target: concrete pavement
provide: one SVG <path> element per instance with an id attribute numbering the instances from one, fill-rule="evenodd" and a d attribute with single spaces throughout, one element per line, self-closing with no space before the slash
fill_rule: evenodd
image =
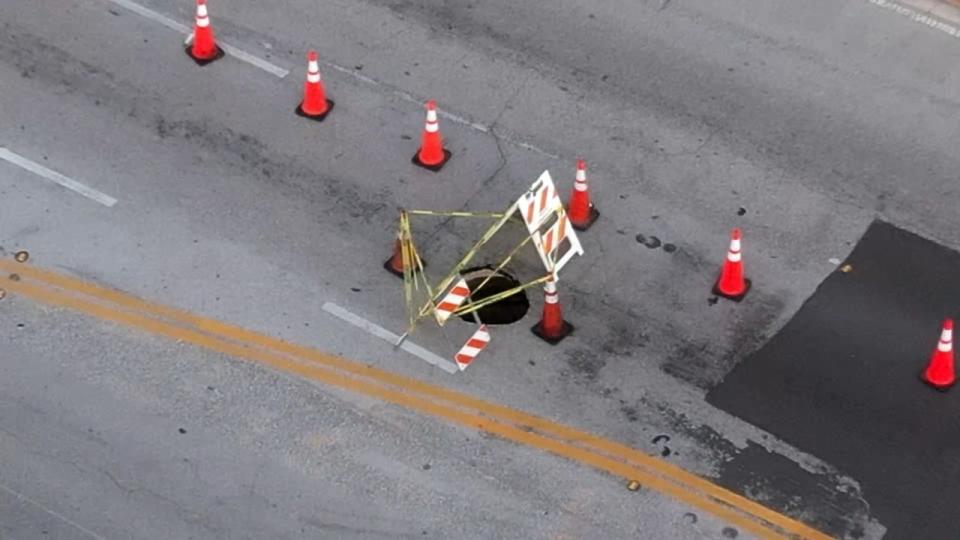
<path id="1" fill-rule="evenodd" d="M 283 79 L 230 57 L 201 70 L 184 59 L 177 33 L 106 0 L 66 1 L 56 13 L 19 0 L 0 6 L 0 138 L 6 147 L 118 198 L 116 208 L 104 208 L 4 164 L 0 243 L 8 252 L 26 246 L 39 263 L 138 294 L 572 423 L 654 453 L 663 452 L 661 434 L 670 434 L 670 460 L 817 525 L 832 524 L 831 534 L 882 534 L 851 478 L 811 455 L 703 403 L 703 393 L 792 314 L 877 214 L 958 247 L 953 151 L 956 75 L 945 68 L 957 54 L 953 41 L 863 2 L 795 7 L 744 2 L 723 8 L 694 2 L 632 5 L 583 2 L 549 8 L 503 3 L 333 3 L 276 5 L 252 2 L 210 7 L 219 38 L 291 72 Z M 531 342 L 525 323 L 495 329 L 493 346 L 462 376 L 450 377 L 415 358 L 368 340 L 320 310 L 330 300 L 398 332 L 402 308 L 396 280 L 379 269 L 389 250 L 396 207 L 501 209 L 546 166 L 569 186 L 574 156 L 588 157 L 595 201 L 605 214 L 583 242 L 589 258 L 571 265 L 560 292 L 579 333 L 556 350 Z M 737 306 L 706 302 L 728 230 L 741 225 L 755 288 L 750 302 Z M 466 122 L 443 121 L 443 131 L 456 158 L 437 176 L 409 167 L 427 96 Z M 336 111 L 321 127 L 293 117 L 306 47 L 317 47 Z M 831 493 L 754 486 L 730 471 L 765 467 L 749 449 L 770 450 L 791 475 L 843 489 Z M 472 230 L 467 225 L 424 223 L 438 262 L 452 256 Z M 459 344 L 468 327 L 416 335 L 416 341 L 441 354 Z M 191 4 L 154 1 L 142 5 L 189 25 Z M 639 244 L 638 234 L 676 244 L 673 254 Z M 240 402 L 233 411 L 242 417 L 250 403 Z M 717 538 L 723 527 L 709 527 L 704 534 Z"/>
<path id="2" fill-rule="evenodd" d="M 0 487 L 0 534 L 4 538 L 358 538 L 576 538 L 598 534 L 608 538 L 662 537 L 699 538 L 718 535 L 727 525 L 704 514 L 691 518 L 676 512 L 675 504 L 651 491 L 627 492 L 616 477 L 595 473 L 590 481 L 580 466 L 467 430 L 448 427 L 397 407 L 343 393 L 160 338 L 118 329 L 67 311 L 39 307 L 25 298 L 6 299 L 0 327 L 5 328 L 0 443 L 4 463 Z M 30 371 L 8 369 L 29 361 Z M 624 517 L 615 524 L 607 516 L 611 512 Z"/>

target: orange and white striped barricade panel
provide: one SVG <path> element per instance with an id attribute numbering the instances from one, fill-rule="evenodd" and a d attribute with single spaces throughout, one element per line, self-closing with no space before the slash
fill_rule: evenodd
<path id="1" fill-rule="evenodd" d="M 530 189 L 517 200 L 517 209 L 521 214 L 530 234 L 536 234 L 557 210 L 563 208 L 562 204 L 549 172 L 545 170 L 538 179 L 531 185 Z"/>
<path id="2" fill-rule="evenodd" d="M 558 280 L 558 273 L 574 256 L 583 255 L 584 252 L 577 235 L 570 223 L 548 171 L 544 171 L 536 182 L 532 184 L 528 192 L 522 195 L 517 202 L 517 207 L 522 216 L 546 270 L 552 273 L 554 280 Z"/>
<path id="3" fill-rule="evenodd" d="M 450 290 L 435 307 L 434 311 L 438 324 L 442 326 L 453 313 L 466 299 L 470 294 L 470 290 L 465 280 L 461 278 Z"/>
<path id="4" fill-rule="evenodd" d="M 490 340 L 490 335 L 487 329 L 487 325 L 482 324 L 468 340 L 455 356 L 455 361 L 462 372 L 486 346 Z"/>
<path id="5" fill-rule="evenodd" d="M 553 273 L 554 281 L 558 280 L 558 272 L 575 256 L 583 255 L 584 251 L 566 213 L 561 208 L 557 213 L 557 219 L 541 234 L 533 236 L 534 243 L 547 270 Z"/>

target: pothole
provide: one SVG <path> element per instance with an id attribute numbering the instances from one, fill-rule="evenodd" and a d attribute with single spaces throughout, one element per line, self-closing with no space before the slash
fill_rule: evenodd
<path id="1" fill-rule="evenodd" d="M 510 290 L 522 284 L 515 277 L 503 270 L 494 273 L 494 267 L 488 266 L 466 269 L 462 274 L 471 290 L 475 290 L 489 277 L 489 281 L 480 289 L 471 295 L 471 299 L 476 302 Z M 510 324 L 521 320 L 529 310 L 530 304 L 525 291 L 519 291 L 490 305 L 480 308 L 476 313 L 482 323 L 494 325 Z M 463 321 L 475 323 L 472 312 L 459 316 Z"/>

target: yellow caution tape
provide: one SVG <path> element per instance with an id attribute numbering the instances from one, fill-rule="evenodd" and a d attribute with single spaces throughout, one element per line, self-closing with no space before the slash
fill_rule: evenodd
<path id="1" fill-rule="evenodd" d="M 407 212 L 411 215 L 421 215 L 447 217 L 472 217 L 495 218 L 500 218 L 504 216 L 504 213 L 486 212 L 447 211 L 414 210 L 408 210 Z"/>
<path id="2" fill-rule="evenodd" d="M 512 220 L 523 224 L 522 218 L 517 220 L 518 203 L 514 202 L 504 213 L 484 212 L 409 210 L 400 209 L 398 229 L 403 264 L 404 292 L 409 327 L 401 337 L 400 341 L 413 332 L 418 321 L 435 313 L 436 305 L 453 281 L 459 277 L 464 269 L 477 254 L 504 225 Z M 411 215 L 451 217 L 477 217 L 498 219 L 483 234 L 480 238 L 436 285 L 432 287 L 426 275 L 423 262 L 415 245 L 410 220 Z M 470 299 L 454 311 L 453 315 L 463 315 L 473 313 L 480 309 L 509 297 L 523 290 L 546 282 L 553 278 L 552 273 L 477 301 Z M 471 290 L 471 296 L 479 291 L 512 260 L 517 253 L 533 239 L 533 234 L 526 233 L 524 237 L 480 284 Z M 416 298 L 425 294 L 425 301 L 421 304 Z"/>

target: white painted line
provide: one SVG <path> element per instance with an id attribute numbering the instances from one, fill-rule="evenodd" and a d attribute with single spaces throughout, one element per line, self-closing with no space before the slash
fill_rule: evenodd
<path id="1" fill-rule="evenodd" d="M 395 343 L 399 337 L 391 332 L 343 308 L 336 304 L 329 302 L 325 302 L 322 309 L 347 322 L 383 340 Z"/>
<path id="2" fill-rule="evenodd" d="M 357 80 L 386 91 L 399 99 L 422 106 L 427 100 L 418 98 L 402 90 L 359 73 L 354 69 L 326 61 L 320 60 L 321 65 L 349 76 Z M 440 109 L 437 112 L 438 116 L 486 134 L 491 133 L 491 128 L 482 124 L 475 122 Z M 523 149 L 535 152 L 553 159 L 560 159 L 560 157 L 509 135 L 501 135 L 500 139 Z"/>
<path id="3" fill-rule="evenodd" d="M 167 17 L 159 13 L 153 11 L 128 0 L 107 0 L 113 3 L 136 13 L 148 19 L 158 23 L 180 33 L 188 33 L 192 31 L 189 27 Z"/>
<path id="4" fill-rule="evenodd" d="M 105 538 L 89 530 L 57 512 L 30 498 L 0 483 L 0 489 L 14 496 L 19 500 L 26 502 L 34 506 L 91 537 L 97 540 L 106 540 Z"/>
<path id="5" fill-rule="evenodd" d="M 269 62 L 228 44 L 220 42 L 219 45 L 227 54 L 276 76 L 281 79 L 285 77 L 289 74 L 289 70 L 284 69 Z"/>
<path id="6" fill-rule="evenodd" d="M 398 340 L 399 336 L 331 302 L 325 302 L 322 307 L 323 310 L 357 327 L 378 338 L 393 344 Z M 459 369 L 455 364 L 406 339 L 401 345 L 400 348 L 418 357 L 450 374 L 458 373 Z"/>
<path id="7" fill-rule="evenodd" d="M 872 4 L 893 11 L 898 14 L 930 27 L 948 34 L 956 38 L 960 38 L 960 29 L 937 18 L 920 12 L 912 8 L 904 6 L 898 3 L 887 0 L 867 0 Z"/>
<path id="8" fill-rule="evenodd" d="M 425 103 L 425 99 L 417 98 L 406 92 L 370 77 L 360 74 L 356 70 L 327 61 L 321 61 L 321 65 L 347 75 L 357 80 L 384 90 L 405 101 L 421 105 Z M 169 28 L 187 35 L 184 44 L 188 46 L 192 39 L 192 29 L 159 13 L 153 11 L 129 0 L 106 0 L 136 13 Z M 226 53 L 280 78 L 287 77 L 289 71 L 244 51 L 218 40 L 219 45 Z M 442 110 L 437 111 L 440 117 L 484 133 L 491 133 L 490 127 Z M 501 139 L 520 148 L 538 153 L 553 159 L 560 159 L 560 157 L 509 135 L 501 135 Z"/>
<path id="9" fill-rule="evenodd" d="M 400 348 L 420 358 L 450 374 L 458 373 L 460 370 L 455 364 L 406 339 L 400 346 Z M 399 336 L 393 339 L 394 344 Z"/>
<path id="10" fill-rule="evenodd" d="M 191 28 L 161 14 L 128 0 L 107 0 L 166 27 L 184 34 L 192 34 Z M 254 66 L 280 78 L 287 77 L 289 71 L 235 47 L 218 40 L 218 45 L 228 54 L 242 61 Z M 185 44 L 189 43 L 192 36 L 188 36 Z"/>
<path id="11" fill-rule="evenodd" d="M 67 177 L 59 173 L 8 150 L 4 147 L 0 147 L 0 158 L 8 162 L 47 179 L 108 207 L 114 206 L 118 201 L 114 198 Z"/>
<path id="12" fill-rule="evenodd" d="M 192 29 L 159 13 L 153 11 L 129 0 L 106 0 L 136 13 L 169 28 L 187 35 L 184 44 L 188 46 L 192 39 Z M 321 61 L 322 65 L 347 75 L 357 80 L 382 89 L 405 101 L 421 105 L 427 101 L 424 99 L 416 98 L 410 94 L 377 80 L 358 73 L 356 70 L 327 61 Z M 287 77 L 289 71 L 244 51 L 218 40 L 219 46 L 228 54 L 240 60 L 248 63 L 280 78 Z M 468 127 L 483 133 L 490 133 L 490 127 L 442 110 L 438 110 L 438 115 L 448 120 Z M 553 159 L 559 159 L 561 157 L 519 140 L 509 135 L 501 135 L 501 139 L 526 150 L 532 151 Z"/>

